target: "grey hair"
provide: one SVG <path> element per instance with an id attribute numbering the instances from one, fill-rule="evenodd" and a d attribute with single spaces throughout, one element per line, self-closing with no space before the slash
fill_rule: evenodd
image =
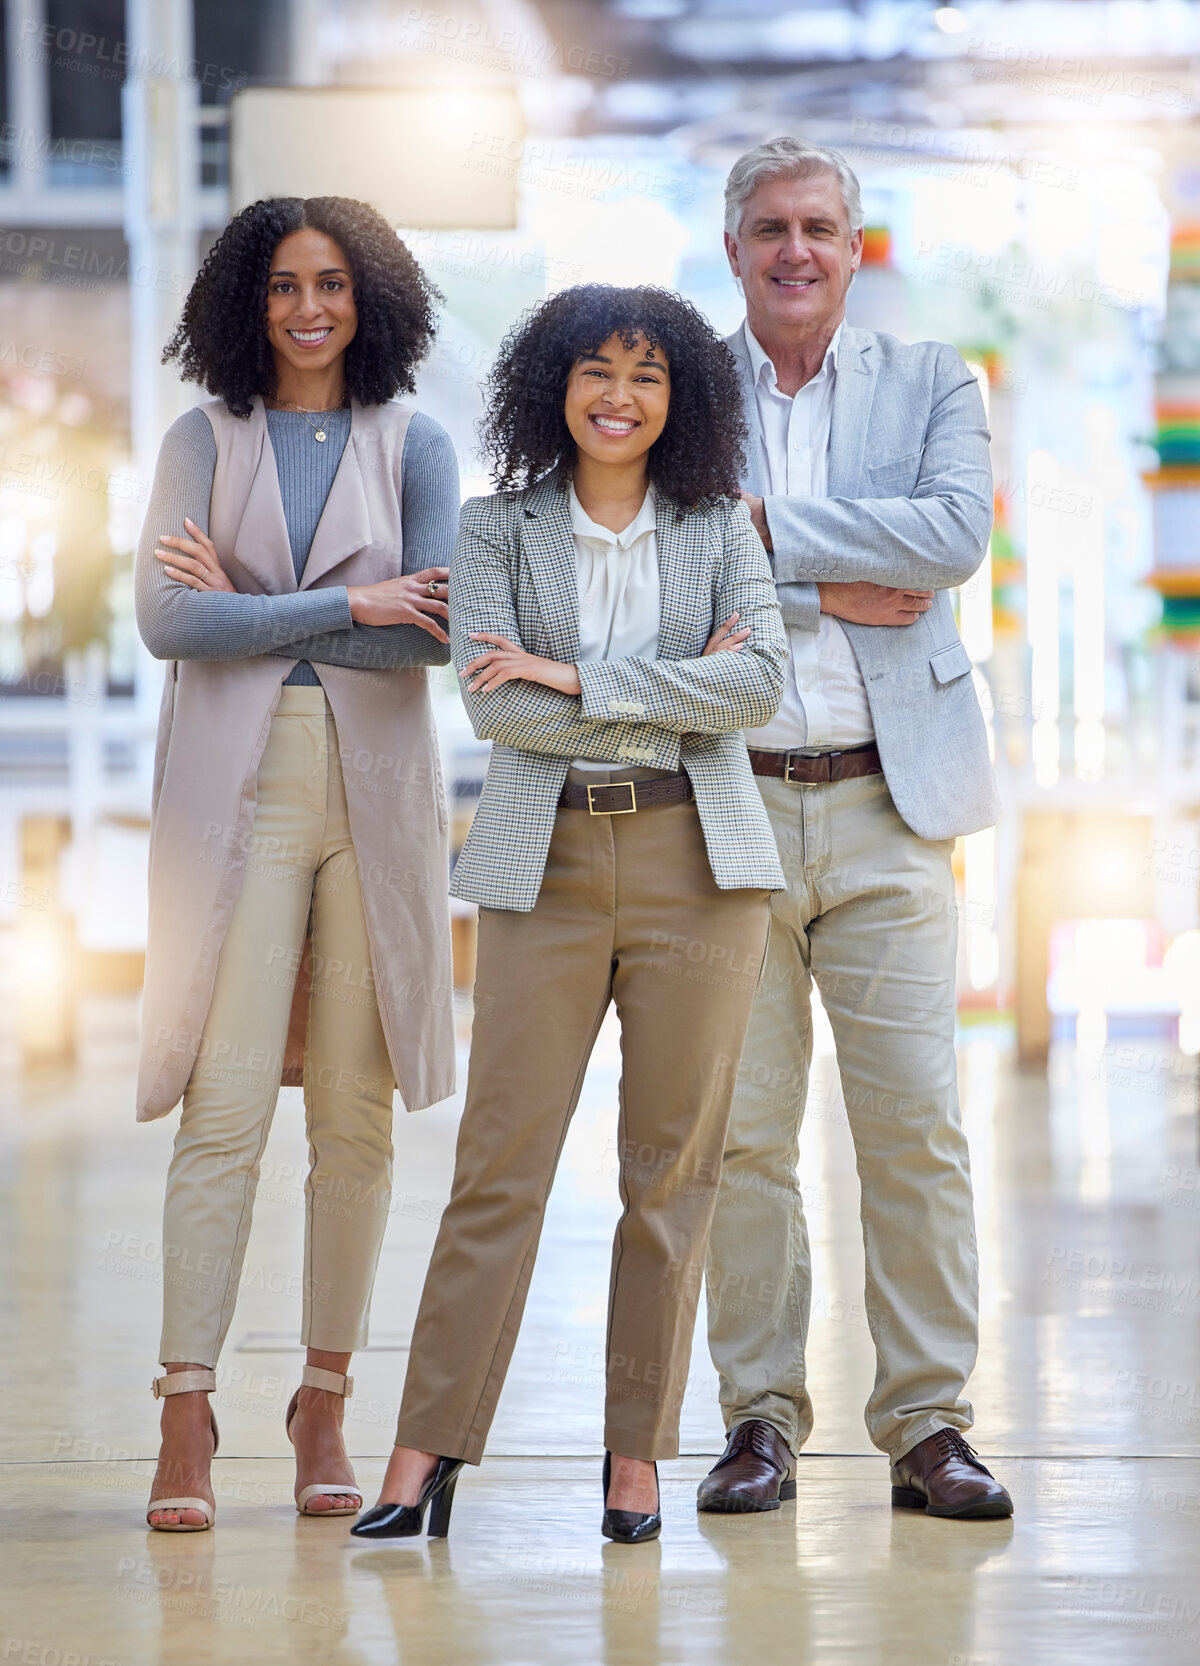
<path id="1" fill-rule="evenodd" d="M 725 231 L 736 237 L 740 229 L 741 212 L 747 199 L 760 184 L 767 180 L 781 178 L 805 178 L 819 171 L 831 171 L 837 178 L 852 234 L 864 226 L 859 180 L 839 151 L 784 135 L 762 144 L 740 156 L 731 169 L 725 188 Z"/>

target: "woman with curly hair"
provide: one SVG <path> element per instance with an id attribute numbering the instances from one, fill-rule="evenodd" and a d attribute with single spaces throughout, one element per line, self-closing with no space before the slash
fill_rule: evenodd
<path id="1" fill-rule="evenodd" d="M 210 1468 L 218 1436 L 207 1398 L 237 1297 L 260 1166 L 281 1080 L 303 1084 L 309 1145 L 301 1338 L 308 1360 L 285 1421 L 297 1455 L 296 1508 L 307 1515 L 353 1515 L 362 1505 L 340 1432 L 352 1350 L 365 1343 L 370 1295 L 389 1209 L 393 1088 L 414 1111 L 453 1092 L 446 817 L 424 666 L 447 663 L 447 564 L 459 513 L 456 457 L 443 429 L 394 395 L 407 392 L 433 338 L 436 293 L 392 228 L 368 205 L 341 198 L 263 200 L 240 212 L 216 242 L 192 288 L 165 357 L 216 397 L 175 422 L 163 442 L 137 560 L 136 607 L 143 640 L 168 665 L 155 765 L 148 942 L 138 1112 L 141 1121 L 183 1108 L 167 1182 L 163 1243 L 162 1444 L 146 1520 L 156 1530 L 201 1531 L 215 1520 Z"/>
<path id="2" fill-rule="evenodd" d="M 430 1505 L 430 1534 L 444 1534 L 460 1466 L 480 1462 L 521 1319 L 550 1184 L 600 1024 L 614 1002 L 623 1028 L 618 1145 L 622 1214 L 616 1231 L 608 1305 L 603 1534 L 625 1544 L 657 1538 L 661 1525 L 655 1460 L 675 1456 L 694 1320 L 736 1068 L 767 941 L 769 892 L 784 885 L 777 853 L 739 732 L 775 713 L 787 648 L 767 558 L 736 492 L 743 430 L 733 358 L 690 304 L 660 289 L 590 286 L 559 293 L 512 330 L 492 374 L 484 436 L 501 492 L 466 505 L 452 564 L 451 643 L 475 731 L 494 744 L 483 796 L 454 878 L 455 893 L 480 905 L 473 1047 L 451 1199 L 440 1226 L 414 1333 L 395 1446 L 378 1504 L 351 1531 L 366 1538 L 416 1534 Z"/>

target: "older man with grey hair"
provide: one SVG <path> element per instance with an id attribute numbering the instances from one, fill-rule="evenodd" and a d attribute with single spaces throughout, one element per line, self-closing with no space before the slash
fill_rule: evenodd
<path id="1" fill-rule="evenodd" d="M 864 226 L 857 178 L 838 152 L 782 137 L 741 156 L 727 180 L 725 248 L 746 300 L 746 323 L 727 339 L 740 370 L 750 445 L 743 495 L 772 561 L 791 652 L 779 714 L 746 738 L 789 884 L 773 897 L 769 950 L 741 1063 L 708 1262 L 709 1335 L 729 1437 L 725 1453 L 699 1489 L 699 1508 L 719 1512 L 771 1510 L 795 1494 L 796 1455 L 813 1428 L 805 1361 L 811 1294 L 809 1244 L 796 1167 L 812 1050 L 811 985 L 815 981 L 830 1021 L 861 1185 L 867 1314 L 878 1366 L 865 1417 L 871 1441 L 891 1458 L 892 1504 L 957 1518 L 1009 1516 L 1013 1502 L 963 1439 L 974 1418 L 963 1392 L 977 1354 L 977 1261 L 968 1155 L 959 1117 L 954 1046 L 956 915 L 951 856 L 955 837 L 993 824 L 999 811 L 986 734 L 949 594 L 974 574 L 985 552 L 993 506 L 987 432 L 979 386 L 957 351 L 936 341 L 913 344 L 844 324 L 847 291 L 861 261 Z"/>

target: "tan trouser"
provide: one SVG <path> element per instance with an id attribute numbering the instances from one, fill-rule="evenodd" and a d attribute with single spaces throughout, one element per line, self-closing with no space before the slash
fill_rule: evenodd
<path id="1" fill-rule="evenodd" d="M 441 1223 L 418 1314 L 396 1443 L 479 1463 L 520 1324 L 550 1186 L 595 1039 L 610 1001 L 615 1000 L 623 1028 L 618 1133 L 620 1190 L 624 1208 L 615 1236 L 608 1315 L 605 1442 L 610 1451 L 647 1460 L 677 1455 L 678 1423 L 734 1074 L 765 949 L 768 894 L 761 890 L 720 891 L 713 881 L 695 805 L 688 802 L 609 817 L 559 810 L 539 898 L 531 913 L 481 909 L 473 1042 L 451 1199 Z M 645 779 L 661 771 L 570 772 L 572 781 Z"/>
<path id="2" fill-rule="evenodd" d="M 187 1089 L 168 1177 L 164 1217 L 164 1323 L 159 1359 L 215 1366 L 229 1325 L 241 1277 L 261 1159 L 275 1109 L 293 989 L 311 911 L 314 956 L 304 1088 L 311 1167 L 307 1182 L 302 1343 L 318 1349 L 345 1353 L 366 1342 L 368 1307 L 390 1201 L 393 1076 L 374 992 L 368 935 L 332 716 L 321 688 L 284 686 L 258 770 L 258 804 L 243 884 L 223 943 L 204 1039 Z M 213 860 L 229 859 L 219 833 L 213 840 Z"/>
<path id="3" fill-rule="evenodd" d="M 814 1424 L 804 1361 L 812 1291 L 808 1238 L 796 1167 L 812 1047 L 810 992 L 814 978 L 833 1029 L 845 1104 L 856 1152 L 866 1259 L 866 1315 L 876 1349 L 877 1371 L 865 1418 L 872 1442 L 895 1459 L 939 1427 L 968 1429 L 974 1416 L 962 1393 L 977 1350 L 977 1259 L 967 1147 L 959 1119 L 954 1043 L 956 915 L 950 841 L 921 841 L 898 816 L 882 775 L 833 784 L 798 786 L 759 777 L 790 888 L 772 897 L 770 945 L 739 1071 L 708 1260 L 709 1337 L 727 1428 L 754 1417 L 772 1423 L 797 1452 Z"/>

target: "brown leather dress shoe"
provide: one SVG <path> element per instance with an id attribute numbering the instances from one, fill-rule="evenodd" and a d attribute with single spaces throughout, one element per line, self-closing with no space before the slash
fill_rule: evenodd
<path id="1" fill-rule="evenodd" d="M 921 1510 L 932 1516 L 962 1519 L 990 1519 L 1011 1517 L 1014 1503 L 1005 1488 L 997 1482 L 959 1432 L 944 1427 L 912 1448 L 892 1466 L 892 1506 Z"/>
<path id="2" fill-rule="evenodd" d="M 698 1509 L 705 1512 L 730 1513 L 772 1511 L 796 1496 L 795 1461 L 786 1443 L 772 1425 L 760 1419 L 751 1419 L 736 1426 L 729 1435 L 725 1451 L 698 1489 Z"/>

